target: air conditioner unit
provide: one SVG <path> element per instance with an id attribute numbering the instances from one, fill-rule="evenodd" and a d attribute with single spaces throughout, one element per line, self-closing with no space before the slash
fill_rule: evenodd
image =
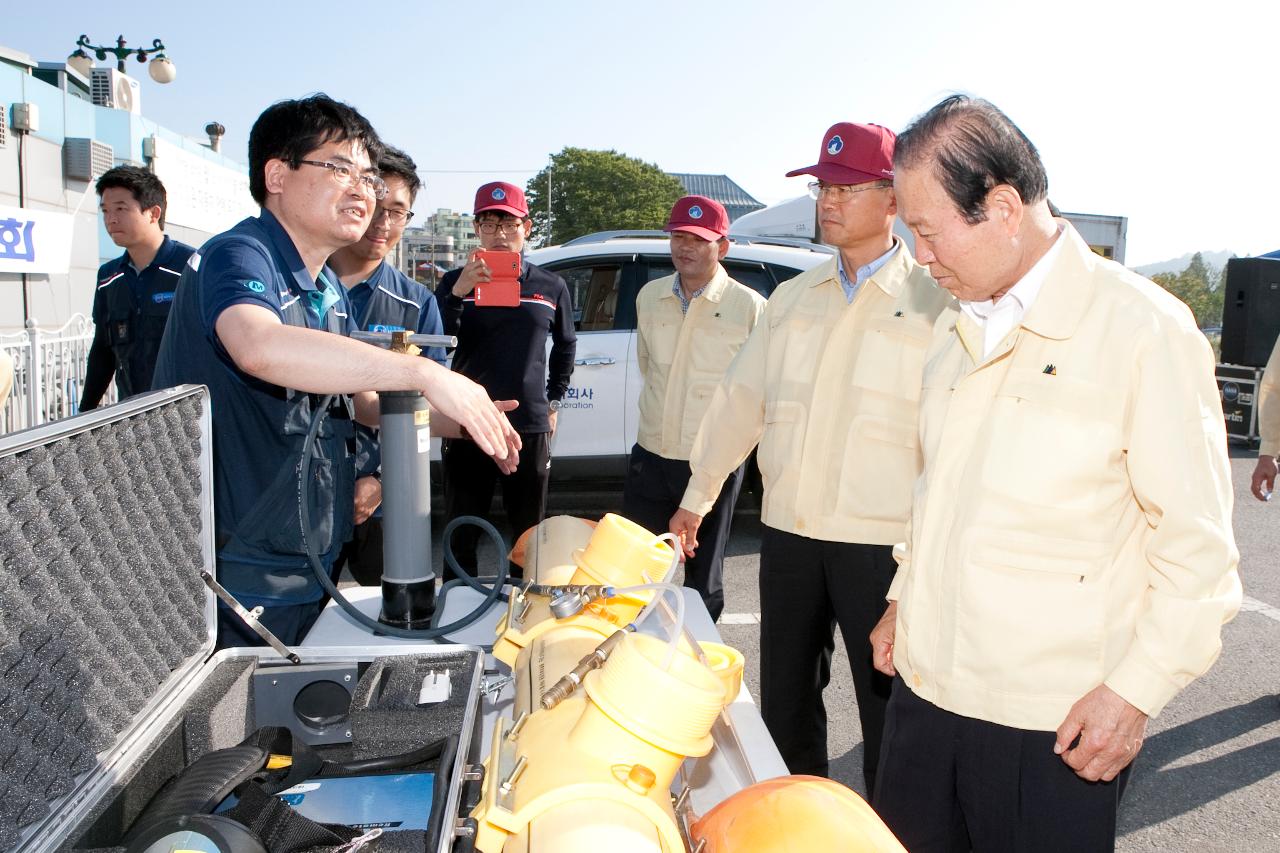
<path id="1" fill-rule="evenodd" d="M 91 182 L 114 166 L 114 154 L 111 145 L 89 138 L 65 138 L 63 147 L 64 169 L 66 179 Z"/>
<path id="2" fill-rule="evenodd" d="M 113 68 L 96 68 L 92 69 L 91 85 L 92 89 L 92 100 L 95 105 L 122 110 L 136 114 L 141 114 L 140 101 L 140 86 L 139 81 Z"/>

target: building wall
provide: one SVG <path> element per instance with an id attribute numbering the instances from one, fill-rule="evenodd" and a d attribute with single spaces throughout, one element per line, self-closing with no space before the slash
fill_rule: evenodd
<path id="1" fill-rule="evenodd" d="M 209 198 L 201 193 L 216 192 L 230 197 L 219 200 L 218 216 L 195 225 L 171 220 L 165 230 L 174 238 L 199 247 L 209 236 L 258 211 L 247 193 L 247 167 L 209 149 L 200 141 L 182 136 L 136 114 L 95 106 L 36 78 L 16 66 L 0 62 L 0 109 L 4 109 L 9 127 L 6 142 L 0 146 L 0 205 L 19 207 L 19 146 L 25 157 L 23 204 L 28 208 L 74 214 L 73 243 L 68 274 L 28 275 L 28 313 L 42 328 L 58 328 L 75 314 L 90 312 L 99 264 L 122 253 L 102 227 L 92 183 L 65 178 L 62 155 L 64 140 L 69 137 L 87 137 L 112 145 L 114 164 L 150 165 L 144 153 L 144 140 L 154 137 L 206 165 L 188 185 L 180 176 L 166 185 L 172 203 L 175 198 Z M 0 273 L 0 332 L 23 326 L 23 292 L 20 275 Z M 12 104 L 35 103 L 39 111 L 39 130 L 21 138 L 12 128 Z"/>

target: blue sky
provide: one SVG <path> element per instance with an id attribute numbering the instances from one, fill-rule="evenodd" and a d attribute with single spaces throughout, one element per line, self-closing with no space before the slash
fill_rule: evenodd
<path id="1" fill-rule="evenodd" d="M 428 183 L 416 206 L 421 215 L 438 207 L 468 210 L 475 186 L 493 177 L 523 183 L 564 146 L 615 149 L 674 171 L 726 173 L 765 203 L 803 194 L 805 178 L 784 179 L 786 170 L 814 162 L 824 129 L 838 120 L 871 121 L 897 129 L 953 90 L 984 96 L 1005 110 L 1040 148 L 1048 169 L 1052 199 L 1065 210 L 1129 216 L 1128 263 L 1136 266 L 1199 249 L 1258 253 L 1280 248 L 1280 178 L 1275 167 L 1280 115 L 1274 106 L 1280 3 L 1221 0 L 1215 3 L 994 0 L 898 2 L 680 2 L 417 2 L 277 4 L 231 0 L 206 4 L 71 2 L 11 16 L 0 29 L 0 43 L 42 59 L 64 59 L 82 32 L 101 45 L 122 33 L 133 47 L 161 37 L 179 71 L 174 84 L 158 86 L 131 60 L 130 73 L 143 79 L 143 112 L 175 131 L 202 138 L 205 123 L 216 119 L 228 127 L 224 150 L 243 160 L 248 130 L 259 111 L 274 100 L 323 90 L 360 108 L 388 141 L 411 153 Z"/>

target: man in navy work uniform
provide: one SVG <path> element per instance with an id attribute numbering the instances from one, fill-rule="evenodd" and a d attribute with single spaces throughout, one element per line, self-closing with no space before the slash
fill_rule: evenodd
<path id="1" fill-rule="evenodd" d="M 420 390 L 442 416 L 432 420 L 438 432 L 452 423 L 465 429 L 480 449 L 510 469 L 518 453 L 519 437 L 482 388 L 428 359 L 393 353 L 345 337 L 354 327 L 344 292 L 324 263 L 338 248 L 358 241 L 368 228 L 376 200 L 385 196 L 386 186 L 373 167 L 383 148 L 374 130 L 356 110 L 322 94 L 272 105 L 256 120 L 249 137 L 250 189 L 262 212 L 209 241 L 191 261 L 180 283 L 160 351 L 154 382 L 156 388 L 198 382 L 210 388 L 214 446 L 214 504 L 217 569 L 220 582 L 247 607 L 264 606 L 261 622 L 287 644 L 300 641 L 318 614 L 322 590 L 310 567 L 305 540 L 310 542 L 327 571 L 351 530 L 354 474 L 352 415 L 370 426 L 378 422 L 377 390 Z M 308 487 L 300 491 L 298 466 L 313 413 L 327 394 L 339 395 L 313 446 Z M 218 645 L 260 645 L 261 641 L 220 604 Z M 312 527 L 303 533 L 299 500 L 308 500 Z"/>
<path id="2" fill-rule="evenodd" d="M 406 331 L 430 335 L 441 335 L 443 326 L 433 291 L 393 267 L 385 258 L 398 245 L 413 214 L 412 207 L 421 184 L 414 162 L 402 151 L 387 147 L 377 165 L 388 194 L 376 204 L 370 225 L 360 240 L 337 251 L 328 261 L 346 291 L 358 329 L 379 332 Z M 382 572 L 382 547 L 380 455 L 376 432 L 366 427 L 357 426 L 357 478 L 355 482 L 354 517 L 355 528 L 351 540 L 344 547 L 334 568 L 336 576 L 345 564 L 356 581 L 364 585 L 379 585 Z M 445 348 L 425 348 L 422 354 L 446 365 Z"/>
<path id="3" fill-rule="evenodd" d="M 550 465 L 550 439 L 554 433 L 559 404 L 568 387 L 573 369 L 576 343 L 571 297 L 564 279 L 525 261 L 521 266 L 519 307 L 476 306 L 475 285 L 489 281 L 492 274 L 484 260 L 474 254 L 463 268 L 446 273 L 436 291 L 444 319 L 445 333 L 459 336 L 452 369 L 480 383 L 494 399 L 519 401 L 519 406 L 511 414 L 511 423 L 521 435 L 522 449 L 516 473 L 504 475 L 465 438 L 441 443 L 447 519 L 468 515 L 487 517 L 496 484 L 501 483 L 504 507 L 514 538 L 543 520 Z M 492 182 L 479 188 L 474 203 L 475 224 L 483 251 L 521 252 L 532 229 L 524 192 L 512 183 Z M 464 568 L 475 570 L 475 547 L 480 531 L 471 527 L 460 529 L 454 539 L 456 556 Z M 548 334 L 552 340 L 549 360 L 545 351 Z"/>
<path id="4" fill-rule="evenodd" d="M 161 181 L 152 173 L 137 166 L 120 166 L 103 173 L 96 185 L 105 227 L 114 242 L 126 251 L 118 258 L 100 266 L 92 309 L 95 333 L 88 357 L 86 377 L 79 408 L 82 412 L 98 407 L 114 375 L 119 399 L 150 390 L 157 354 L 179 277 L 194 249 L 163 234 L 168 195 Z"/>

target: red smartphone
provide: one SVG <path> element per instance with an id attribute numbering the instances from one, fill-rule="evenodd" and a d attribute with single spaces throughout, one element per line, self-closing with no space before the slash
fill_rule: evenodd
<path id="1" fill-rule="evenodd" d="M 477 285 L 475 289 L 476 305 L 480 307 L 518 307 L 520 303 L 520 289 L 519 278 L 521 271 L 521 256 L 519 252 L 481 250 L 477 256 L 484 260 L 492 275 L 491 280 Z"/>

